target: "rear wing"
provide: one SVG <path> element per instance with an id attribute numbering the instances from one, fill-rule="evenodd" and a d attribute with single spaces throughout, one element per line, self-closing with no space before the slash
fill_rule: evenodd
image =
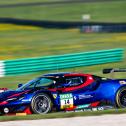
<path id="1" fill-rule="evenodd" d="M 107 69 L 103 69 L 103 74 L 109 74 L 110 73 L 111 74 L 111 78 L 114 78 L 114 73 L 117 72 L 126 72 L 126 68 L 111 68 Z"/>
<path id="2" fill-rule="evenodd" d="M 110 68 L 108 69 L 103 69 L 103 74 L 105 74 L 117 72 L 126 72 L 126 68 Z"/>

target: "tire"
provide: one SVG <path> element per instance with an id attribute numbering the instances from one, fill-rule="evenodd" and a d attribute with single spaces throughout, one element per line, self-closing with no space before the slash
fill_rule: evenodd
<path id="1" fill-rule="evenodd" d="M 119 108 L 125 108 L 126 106 L 126 87 L 123 87 L 119 89 L 116 95 L 116 106 Z"/>
<path id="2" fill-rule="evenodd" d="M 41 93 L 36 95 L 35 95 L 32 100 L 31 103 L 31 108 L 33 112 L 33 113 L 38 114 L 45 114 L 50 112 L 52 108 L 52 102 L 50 98 L 47 94 Z"/>

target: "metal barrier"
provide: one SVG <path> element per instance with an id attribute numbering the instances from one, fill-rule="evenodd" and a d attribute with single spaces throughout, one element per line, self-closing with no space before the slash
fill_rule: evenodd
<path id="1" fill-rule="evenodd" d="M 120 48 L 116 49 L 113 49 L 96 51 L 88 52 L 77 53 L 61 55 L 52 56 L 48 56 L 35 58 L 30 58 L 13 60 L 9 60 L 1 61 L 0 64 L 0 76 L 2 77 L 8 75 L 17 75 L 22 74 L 35 72 L 48 70 L 52 70 L 69 68 L 74 67 L 87 66 L 101 64 L 107 63 L 116 62 L 123 60 L 123 53 L 124 49 Z"/>
<path id="2" fill-rule="evenodd" d="M 117 23 L 108 22 L 104 23 L 106 22 L 92 22 L 76 21 L 56 21 L 40 20 L 32 20 L 24 19 L 8 18 L 0 18 L 0 23 L 14 24 L 19 25 L 23 25 L 34 26 L 48 28 L 66 29 L 71 28 L 76 28 L 80 29 L 80 32 L 126 32 L 126 23 L 122 22 L 121 24 L 121 22 Z"/>

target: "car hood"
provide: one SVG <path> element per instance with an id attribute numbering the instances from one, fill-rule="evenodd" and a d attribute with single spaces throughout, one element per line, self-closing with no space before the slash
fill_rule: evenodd
<path id="1" fill-rule="evenodd" d="M 3 101 L 8 99 L 11 98 L 17 97 L 28 92 L 30 90 L 25 91 L 19 90 L 7 90 L 7 91 L 0 93 L 0 101 Z"/>

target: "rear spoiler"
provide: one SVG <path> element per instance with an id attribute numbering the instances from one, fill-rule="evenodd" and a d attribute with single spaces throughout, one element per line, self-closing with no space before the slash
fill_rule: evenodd
<path id="1" fill-rule="evenodd" d="M 117 72 L 126 72 L 126 68 L 110 68 L 108 69 L 103 69 L 103 74 L 107 74 Z"/>

